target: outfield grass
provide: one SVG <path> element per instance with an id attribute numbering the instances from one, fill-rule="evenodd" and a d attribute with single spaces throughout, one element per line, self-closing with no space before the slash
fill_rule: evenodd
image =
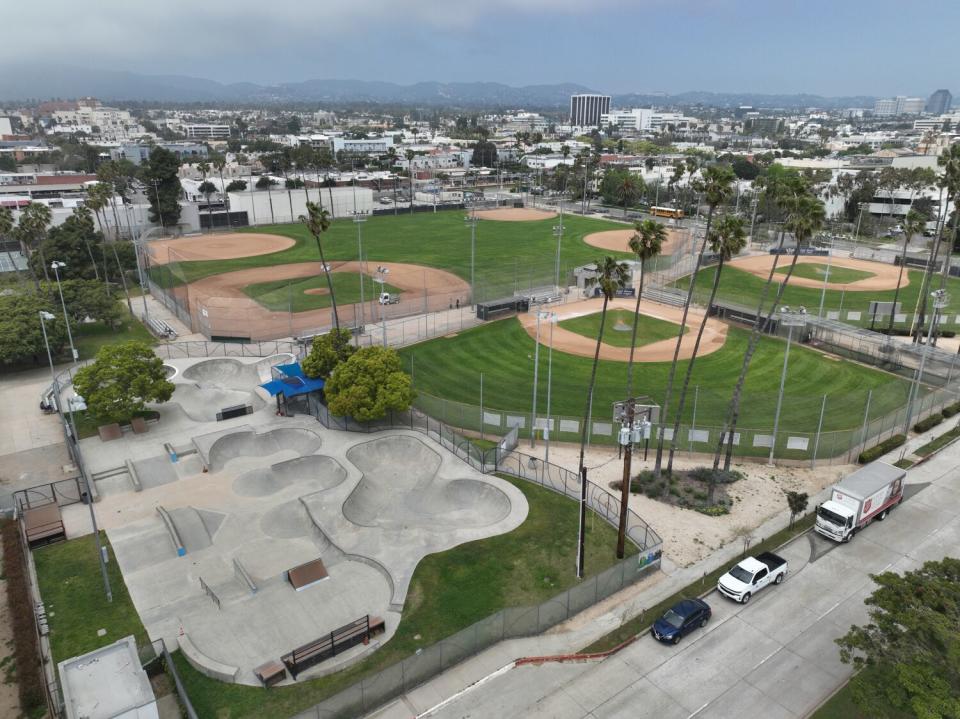
<path id="1" fill-rule="evenodd" d="M 486 408 L 513 411 L 522 414 L 531 413 L 534 341 L 514 318 L 509 318 L 458 333 L 455 337 L 439 338 L 400 350 L 407 367 L 412 369 L 415 387 L 423 393 L 474 405 L 480 404 L 480 376 L 483 372 L 483 403 Z M 832 358 L 792 343 L 780 429 L 811 432 L 816 430 L 823 394 L 829 395 L 823 426 L 824 431 L 861 427 L 867 392 L 872 389 L 871 417 L 877 417 L 905 403 L 909 384 L 898 377 L 854 363 Z M 746 349 L 749 332 L 730 326 L 724 348 L 696 360 L 684 421 L 690 421 L 696 404 L 698 426 L 720 425 Z M 740 428 L 770 428 L 774 414 L 786 342 L 764 336 L 759 342 L 745 386 Z M 551 413 L 575 417 L 583 415 L 592 359 L 554 351 Z M 614 401 L 623 399 L 627 363 L 600 360 L 593 406 L 595 420 L 608 421 Z M 641 363 L 634 377 L 635 391 L 662 404 L 670 363 Z M 541 352 L 538 394 L 539 412 L 546 411 L 547 377 L 545 353 Z M 674 407 L 687 362 L 679 362 Z"/>
<path id="2" fill-rule="evenodd" d="M 200 716 L 227 719 L 290 716 L 372 674 L 507 606 L 533 606 L 576 584 L 575 565 L 578 518 L 578 504 L 561 495 L 519 479 L 501 477 L 521 489 L 529 504 L 529 514 L 523 525 L 506 534 L 464 544 L 441 553 L 429 555 L 419 563 L 412 578 L 400 625 L 394 637 L 366 660 L 333 675 L 287 687 L 264 689 L 220 682 L 208 678 L 193 669 L 178 652 L 174 657 L 192 703 Z M 591 512 L 587 520 L 585 566 L 591 576 L 615 563 L 616 530 Z M 636 548 L 628 544 L 629 551 L 636 554 Z"/>
<path id="3" fill-rule="evenodd" d="M 876 276 L 872 273 L 840 266 L 830 266 L 829 271 L 828 283 L 845 284 L 854 282 Z M 827 279 L 827 266 L 816 263 L 797 263 L 792 276 L 820 281 Z M 775 275 L 785 276 L 788 271 L 789 267 L 780 267 L 776 270 Z"/>
<path id="4" fill-rule="evenodd" d="M 445 269 L 466 280 L 470 279 L 471 237 L 462 212 L 447 211 L 410 215 L 369 217 L 363 228 L 363 248 L 365 259 L 372 263 L 384 261 L 409 263 Z M 532 274 L 553 276 L 557 242 L 552 232 L 557 219 L 526 222 L 481 221 L 477 224 L 475 269 L 479 296 L 493 297 L 512 293 L 515 284 L 525 287 Z M 195 281 L 203 277 L 240 269 L 319 260 L 315 242 L 302 223 L 244 228 L 250 232 L 275 234 L 295 238 L 296 245 L 286 250 L 266 255 L 226 260 L 182 262 L 173 267 L 160 266 L 151 270 L 155 281 L 162 286 Z M 593 232 L 625 228 L 622 224 L 570 215 L 564 218 L 565 231 L 561 251 L 561 264 L 563 269 L 590 262 L 607 253 L 626 258 L 630 255 L 607 252 L 585 244 L 581 238 Z M 357 228 L 351 220 L 335 220 L 323 237 L 324 254 L 328 261 L 358 259 Z"/>
<path id="5" fill-rule="evenodd" d="M 841 291 L 828 289 L 824 296 L 824 311 L 842 311 L 841 319 L 845 322 L 867 327 L 871 322 L 871 317 L 868 313 L 870 301 L 893 301 L 894 289 L 883 291 Z M 751 308 L 756 306 L 765 283 L 764 279 L 731 266 L 724 269 L 721 277 L 718 295 L 720 299 L 741 304 Z M 797 287 L 788 284 L 782 299 L 782 305 L 795 306 L 802 305 L 815 314 L 819 309 L 822 289 L 818 288 Z M 903 314 L 911 315 L 915 310 L 923 276 L 922 272 L 908 269 L 905 275 L 909 275 L 909 285 L 902 287 L 897 300 L 901 305 Z M 940 326 L 944 329 L 956 329 L 955 315 L 960 314 L 960 279 L 948 278 L 946 287 L 950 295 L 950 301 Z M 700 301 L 705 302 L 713 279 L 714 268 L 706 268 L 698 274 L 696 295 Z M 852 321 L 847 319 L 847 311 L 858 311 L 862 313 L 860 319 Z M 674 284 L 686 290 L 689 278 L 683 278 Z M 767 307 L 773 295 L 774 288 L 768 298 Z M 935 281 L 935 288 L 939 288 L 939 277 Z M 831 280 L 836 276 L 831 270 Z"/>
<path id="6" fill-rule="evenodd" d="M 244 293 L 269 310 L 300 312 L 328 307 L 332 304 L 330 294 L 307 294 L 306 290 L 317 289 L 328 290 L 326 276 L 322 275 L 295 280 L 285 279 L 252 284 L 243 288 Z M 338 304 L 346 305 L 361 302 L 361 273 L 333 272 L 331 278 Z M 368 276 L 363 276 L 363 300 L 368 302 L 377 300 L 381 291 L 381 285 Z M 386 282 L 382 291 L 399 294 L 400 290 Z"/>
<path id="7" fill-rule="evenodd" d="M 58 662 L 97 649 L 132 634 L 139 645 L 148 643 L 148 637 L 130 598 L 118 564 L 112 552 L 107 567 L 113 598 L 112 602 L 107 603 L 94 540 L 93 534 L 37 549 L 34 553 L 40 592 L 46 609 L 50 631 L 49 637 L 54 660 Z M 101 543 L 110 551 L 110 545 L 105 533 L 101 532 Z M 105 628 L 106 634 L 101 637 L 96 632 Z"/>
<path id="8" fill-rule="evenodd" d="M 631 342 L 634 313 L 624 309 L 616 309 L 608 311 L 604 329 L 603 342 L 612 346 L 629 347 Z M 679 325 L 663 320 L 640 314 L 637 330 L 637 347 L 667 339 L 676 339 Z M 598 333 L 601 319 L 600 312 L 574 318 L 559 322 L 560 327 L 595 340 Z M 631 329 L 625 330 L 615 329 L 618 321 Z M 688 326 L 684 332 L 690 331 Z"/>

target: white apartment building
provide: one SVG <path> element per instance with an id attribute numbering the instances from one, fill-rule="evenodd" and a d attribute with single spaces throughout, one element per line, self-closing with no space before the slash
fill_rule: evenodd
<path id="1" fill-rule="evenodd" d="M 903 115 L 918 115 L 923 112 L 926 104 L 923 98 L 900 96 L 893 98 L 889 98 L 879 99 L 875 101 L 874 114 L 879 117 L 889 117 Z"/>
<path id="2" fill-rule="evenodd" d="M 0 138 L 4 135 L 13 135 L 12 124 L 10 118 L 6 117 L 0 117 Z"/>
<path id="3" fill-rule="evenodd" d="M 366 154 L 383 154 L 388 152 L 389 148 L 393 146 L 393 138 L 389 136 L 362 139 L 348 139 L 337 137 L 331 139 L 332 148 L 335 153 L 342 151 L 349 153 Z"/>
<path id="4" fill-rule="evenodd" d="M 226 124 L 191 124 L 183 123 L 181 129 L 189 139 L 220 139 L 225 140 L 230 138 L 230 125 Z"/>
<path id="5" fill-rule="evenodd" d="M 655 111 L 649 108 L 635 108 L 626 110 L 615 110 L 600 116 L 600 127 L 607 127 L 614 124 L 622 129 L 640 132 L 649 131 L 659 131 L 669 125 L 680 127 L 697 123 L 696 118 L 689 118 L 680 113 Z"/>
<path id="6" fill-rule="evenodd" d="M 960 126 L 960 112 L 956 112 L 949 114 L 945 114 L 934 117 L 924 118 L 918 119 L 914 121 L 914 130 L 923 131 L 933 130 L 934 131 L 940 131 L 948 123 L 950 127 L 954 129 Z"/>

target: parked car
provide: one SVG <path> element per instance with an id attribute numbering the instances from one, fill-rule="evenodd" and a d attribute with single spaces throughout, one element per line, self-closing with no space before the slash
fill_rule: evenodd
<path id="1" fill-rule="evenodd" d="M 786 560 L 771 552 L 765 552 L 753 557 L 749 557 L 743 560 L 719 578 L 717 588 L 720 593 L 743 604 L 748 603 L 752 595 L 771 584 L 779 584 L 785 579 L 788 569 Z"/>
<path id="2" fill-rule="evenodd" d="M 682 637 L 688 634 L 695 629 L 705 627 L 712 615 L 712 611 L 708 604 L 702 600 L 697 598 L 682 600 L 669 609 L 663 616 L 655 621 L 651 628 L 651 634 L 656 640 L 666 643 L 678 644 Z"/>

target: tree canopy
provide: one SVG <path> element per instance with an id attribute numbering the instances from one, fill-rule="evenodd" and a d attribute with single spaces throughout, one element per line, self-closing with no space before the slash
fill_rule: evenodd
<path id="1" fill-rule="evenodd" d="M 146 193 L 151 206 L 149 218 L 151 222 L 160 222 L 165 226 L 173 226 L 179 223 L 181 211 L 179 200 L 181 192 L 181 186 L 178 175 L 180 160 L 176 154 L 163 148 L 155 147 L 151 152 L 149 158 L 142 166 L 142 176 L 147 186 Z"/>
<path id="2" fill-rule="evenodd" d="M 479 140 L 474 147 L 471 159 L 471 165 L 478 167 L 487 167 L 489 168 L 496 167 L 498 158 L 496 145 L 492 141 L 486 140 Z"/>
<path id="3" fill-rule="evenodd" d="M 128 341 L 101 347 L 93 363 L 78 370 L 74 378 L 74 389 L 86 402 L 90 414 L 98 421 L 105 423 L 126 421 L 146 408 L 146 402 L 165 402 L 172 396 L 175 386 L 167 380 L 162 361 L 145 342 Z"/>
<path id="4" fill-rule="evenodd" d="M 334 370 L 325 387 L 325 393 L 330 411 L 335 415 L 352 417 L 358 421 L 368 421 L 382 418 L 390 411 L 403 411 L 409 408 L 415 397 L 410 376 L 402 368 L 400 358 L 396 351 L 388 348 L 374 346 L 360 349 Z"/>
<path id="5" fill-rule="evenodd" d="M 335 328 L 329 332 L 314 338 L 309 354 L 302 360 L 301 365 L 306 375 L 312 378 L 320 377 L 327 378 L 341 363 L 346 361 L 353 355 L 357 348 L 350 344 L 351 340 L 351 331 L 347 329 L 340 330 Z"/>
<path id="6" fill-rule="evenodd" d="M 55 318 L 46 322 L 47 333 L 52 353 L 59 353 L 66 341 L 65 326 L 58 305 L 47 296 L 31 293 L 0 295 L 0 363 L 9 364 L 31 361 L 35 364 L 41 363 L 46 353 L 39 313 L 45 311 L 52 313 Z"/>
<path id="7" fill-rule="evenodd" d="M 855 702 L 870 716 L 880 719 L 907 715 L 932 719 L 960 717 L 960 559 L 946 558 L 938 562 L 928 561 L 919 569 L 900 575 L 889 571 L 871 577 L 878 587 L 865 601 L 870 609 L 870 623 L 865 626 L 853 626 L 844 637 L 836 640 L 841 649 L 841 660 L 852 665 L 858 672 L 851 681 Z"/>

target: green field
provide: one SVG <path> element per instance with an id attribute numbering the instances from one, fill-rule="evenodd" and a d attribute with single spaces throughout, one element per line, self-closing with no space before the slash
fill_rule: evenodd
<path id="1" fill-rule="evenodd" d="M 630 347 L 634 314 L 629 310 L 615 309 L 608 311 L 604 329 L 603 342 L 610 345 L 620 347 Z M 637 332 L 637 347 L 663 340 L 676 338 L 679 329 L 679 325 L 642 314 L 639 317 Z M 595 340 L 600 327 L 600 313 L 592 314 L 561 321 L 557 324 L 563 328 Z M 626 330 L 615 329 L 618 322 L 630 328 Z M 688 326 L 684 332 L 690 331 Z"/>
<path id="2" fill-rule="evenodd" d="M 824 311 L 842 311 L 841 320 L 865 327 L 872 322 L 868 313 L 870 301 L 893 301 L 895 290 L 875 291 L 844 291 L 827 289 L 824 299 Z M 766 280 L 730 266 L 723 269 L 718 292 L 719 299 L 755 308 Z M 809 312 L 816 314 L 820 305 L 821 289 L 787 285 L 781 304 L 791 306 L 805 306 Z M 901 288 L 898 299 L 904 313 L 911 316 L 917 304 L 923 273 L 917 270 L 907 270 L 904 277 L 909 276 L 909 284 Z M 960 314 L 960 279 L 948 278 L 946 287 L 950 295 L 950 301 L 940 328 L 950 330 L 959 328 L 954 322 L 956 314 Z M 705 304 L 713 278 L 714 268 L 707 268 L 699 272 L 696 293 L 698 301 Z M 852 321 L 847 319 L 847 311 L 861 311 L 861 319 Z M 688 286 L 688 278 L 683 278 L 674 283 L 685 290 Z M 939 278 L 935 278 L 934 289 L 939 288 Z M 831 281 L 836 277 L 831 270 Z"/>
<path id="3" fill-rule="evenodd" d="M 363 249 L 365 260 L 374 263 L 381 261 L 403 262 L 445 269 L 470 281 L 471 237 L 462 212 L 447 211 L 438 213 L 370 217 L 363 227 Z M 515 288 L 542 285 L 553 278 L 557 243 L 552 230 L 557 223 L 555 219 L 527 222 L 480 221 L 477 225 L 475 270 L 478 298 L 492 298 L 512 294 Z M 266 255 L 226 260 L 182 262 L 173 267 L 159 266 L 151 270 L 154 281 L 165 287 L 235 270 L 319 260 L 315 241 L 302 224 L 285 224 L 244 229 L 251 232 L 275 234 L 294 238 L 298 244 L 286 250 Z M 605 254 L 628 255 L 603 251 L 585 244 L 581 238 L 593 232 L 625 228 L 622 224 L 567 215 L 564 219 L 565 232 L 561 248 L 561 267 L 564 271 L 592 261 Z M 358 259 L 357 227 L 349 220 L 335 220 L 323 238 L 325 258 L 329 261 Z"/>
<path id="4" fill-rule="evenodd" d="M 306 290 L 319 289 L 327 290 L 327 278 L 323 275 L 292 280 L 286 279 L 253 284 L 243 288 L 244 293 L 269 310 L 299 312 L 324 308 L 331 306 L 331 298 L 329 294 L 307 294 Z M 334 272 L 331 277 L 338 306 L 359 303 L 361 299 L 361 277 L 363 277 L 363 298 L 365 302 L 376 301 L 381 291 L 381 285 L 369 276 L 356 273 Z M 398 288 L 386 283 L 383 290 L 395 294 L 401 293 Z"/>
<path id="5" fill-rule="evenodd" d="M 483 406 L 522 414 L 531 412 L 534 341 L 513 317 L 458 333 L 455 337 L 436 339 L 400 350 L 408 367 L 412 367 L 415 388 L 422 393 L 473 405 L 479 404 L 480 376 L 483 372 Z M 867 392 L 872 389 L 871 417 L 877 417 L 905 403 L 909 384 L 898 377 L 816 352 L 794 343 L 791 352 L 780 428 L 800 432 L 815 432 L 823 394 L 829 395 L 823 431 L 854 429 L 861 426 Z M 731 326 L 723 349 L 697 359 L 684 418 L 689 422 L 694 410 L 694 386 L 698 426 L 720 425 L 746 349 L 749 332 Z M 740 428 L 770 428 L 774 414 L 785 342 L 771 338 L 761 338 L 745 386 Z M 575 417 L 583 416 L 591 359 L 554 351 L 551 413 Z M 623 398 L 626 376 L 626 362 L 600 361 L 594 401 L 594 417 L 603 422 L 610 418 L 612 402 Z M 670 363 L 641 363 L 634 377 L 636 391 L 662 404 Z M 539 412 L 546 411 L 547 364 L 542 351 L 538 391 Z M 678 375 L 681 379 L 688 363 L 679 362 Z M 680 395 L 678 380 L 674 399 Z"/>
<path id="6" fill-rule="evenodd" d="M 846 284 L 876 276 L 872 273 L 838 266 L 830 266 L 829 271 L 828 283 Z M 828 269 L 826 265 L 814 263 L 797 263 L 792 276 L 821 281 L 827 278 Z M 783 276 L 788 272 L 789 267 L 779 267 L 775 274 Z"/>

